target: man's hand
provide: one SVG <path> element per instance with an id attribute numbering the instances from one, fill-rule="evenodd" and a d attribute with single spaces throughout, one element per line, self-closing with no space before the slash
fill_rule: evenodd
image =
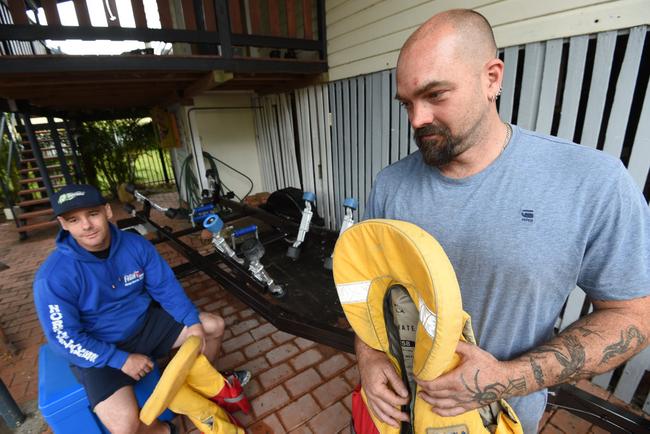
<path id="1" fill-rule="evenodd" d="M 145 355 L 135 353 L 131 353 L 122 367 L 121 370 L 135 380 L 139 380 L 145 376 L 149 372 L 153 369 L 153 363 L 151 359 Z"/>
<path id="2" fill-rule="evenodd" d="M 369 408 L 379 419 L 395 427 L 399 427 L 399 421 L 409 421 L 409 416 L 398 409 L 400 405 L 404 405 L 409 402 L 407 389 L 384 353 L 371 349 L 361 342 L 357 346 L 357 354 L 361 383 L 365 391 Z M 360 345 L 366 346 L 361 352 Z"/>
<path id="3" fill-rule="evenodd" d="M 456 351 L 462 359 L 459 365 L 451 371 L 430 382 L 415 379 L 421 388 L 420 397 L 432 406 L 432 411 L 442 416 L 454 416 L 510 396 L 526 393 L 526 381 L 522 375 L 518 375 L 509 368 L 507 362 L 500 362 L 489 353 L 474 345 L 459 341 Z"/>
<path id="4" fill-rule="evenodd" d="M 189 326 L 187 330 L 188 336 L 196 336 L 200 338 L 202 343 L 201 350 L 202 354 L 204 352 L 206 345 L 206 338 L 205 331 L 201 323 L 198 323 L 191 326 Z"/>

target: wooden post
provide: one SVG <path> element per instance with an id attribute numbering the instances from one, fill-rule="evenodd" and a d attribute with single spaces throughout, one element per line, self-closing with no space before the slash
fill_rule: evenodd
<path id="1" fill-rule="evenodd" d="M 26 6 L 24 0 L 8 0 L 8 6 L 11 13 L 12 19 L 14 24 L 22 24 L 26 25 L 30 23 L 29 22 L 26 12 Z"/>
<path id="2" fill-rule="evenodd" d="M 75 10 L 78 22 L 80 27 L 91 27 L 91 22 L 87 5 L 85 0 L 73 0 Z"/>
<path id="3" fill-rule="evenodd" d="M 304 37 L 306 39 L 313 39 L 313 35 L 312 12 L 312 0 L 303 0 L 303 15 Z"/>
<path id="4" fill-rule="evenodd" d="M 215 0 L 215 8 L 217 15 L 217 20 L 219 36 L 219 40 L 221 48 L 221 54 L 223 58 L 232 58 L 233 52 L 231 41 L 231 33 L 230 20 L 226 0 Z"/>
<path id="5" fill-rule="evenodd" d="M 161 27 L 163 29 L 173 29 L 173 22 L 170 9 L 169 0 L 156 0 L 160 19 Z"/>
<path id="6" fill-rule="evenodd" d="M 136 28 L 147 28 L 146 14 L 144 9 L 143 0 L 131 0 L 132 9 L 133 11 Z"/>
<path id="7" fill-rule="evenodd" d="M 57 6 L 56 0 L 43 0 L 42 3 L 46 18 L 48 26 L 61 26 L 61 24 Z"/>
<path id="8" fill-rule="evenodd" d="M 297 38 L 296 12 L 296 0 L 286 0 L 287 27 L 288 38 Z"/>

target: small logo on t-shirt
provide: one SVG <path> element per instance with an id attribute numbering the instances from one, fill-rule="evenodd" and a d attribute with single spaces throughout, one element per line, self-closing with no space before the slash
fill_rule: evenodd
<path id="1" fill-rule="evenodd" d="M 521 213 L 521 220 L 527 222 L 531 222 L 531 224 L 534 220 L 534 210 L 530 209 L 522 209 L 520 215 Z"/>
<path id="2" fill-rule="evenodd" d="M 141 271 L 137 270 L 131 273 L 130 273 L 123 276 L 125 286 L 129 286 L 143 279 L 145 274 Z"/>

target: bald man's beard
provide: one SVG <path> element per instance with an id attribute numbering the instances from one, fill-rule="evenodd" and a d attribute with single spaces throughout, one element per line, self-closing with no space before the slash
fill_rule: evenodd
<path id="1" fill-rule="evenodd" d="M 453 136 L 450 130 L 446 127 L 432 124 L 428 124 L 415 130 L 414 135 L 415 142 L 420 150 L 426 164 L 435 167 L 442 167 L 449 163 L 457 156 L 465 150 L 461 143 L 461 139 Z M 435 134 L 436 138 L 431 140 L 424 137 Z"/>

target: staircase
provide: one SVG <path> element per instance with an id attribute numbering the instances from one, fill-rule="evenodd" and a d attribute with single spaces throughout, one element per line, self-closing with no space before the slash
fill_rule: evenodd
<path id="1" fill-rule="evenodd" d="M 18 167 L 20 189 L 18 192 L 19 198 L 17 202 L 16 225 L 20 239 L 25 239 L 30 231 L 58 225 L 49 201 L 49 196 L 65 185 L 79 181 L 80 171 L 75 147 L 64 124 L 60 122 L 56 123 L 52 118 L 37 118 L 31 119 L 27 116 L 20 115 L 17 119 L 16 129 L 20 135 L 18 147 L 19 154 Z"/>

